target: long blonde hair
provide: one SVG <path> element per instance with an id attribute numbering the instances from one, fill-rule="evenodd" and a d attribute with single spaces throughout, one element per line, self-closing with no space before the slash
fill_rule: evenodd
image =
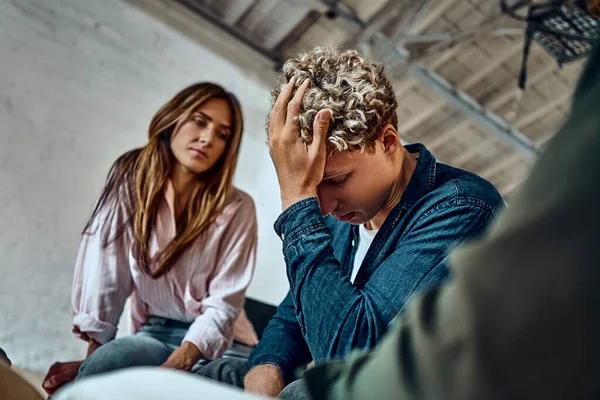
<path id="1" fill-rule="evenodd" d="M 233 187 L 232 182 L 236 167 L 243 128 L 243 118 L 241 108 L 236 97 L 218 85 L 212 83 L 205 82 L 192 85 L 182 90 L 158 110 L 152 119 L 149 128 L 149 141 L 144 147 L 130 151 L 121 156 L 112 166 L 99 199 L 84 229 L 84 234 L 88 234 L 93 222 L 102 210 L 108 210 L 107 224 L 111 221 L 120 202 L 125 202 L 128 213 L 128 217 L 122 226 L 118 227 L 114 236 L 109 238 L 109 229 L 104 229 L 103 246 L 118 238 L 129 224 L 133 225 L 134 255 L 144 272 L 156 279 L 167 273 L 196 238 L 209 227 L 223 210 L 230 198 Z M 149 255 L 150 238 L 153 231 L 160 205 L 174 165 L 175 159 L 170 147 L 170 139 L 177 126 L 188 120 L 201 104 L 212 98 L 220 98 L 228 101 L 233 113 L 232 134 L 228 140 L 224 154 L 220 158 L 209 170 L 197 176 L 204 184 L 195 190 L 181 219 L 177 224 L 177 234 L 166 247 L 151 259 Z M 150 267 L 151 263 L 157 263 L 158 267 L 152 271 Z"/>

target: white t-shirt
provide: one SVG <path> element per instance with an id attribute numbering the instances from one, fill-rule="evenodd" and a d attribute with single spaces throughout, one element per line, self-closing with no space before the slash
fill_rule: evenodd
<path id="1" fill-rule="evenodd" d="M 355 254 L 354 263 L 352 272 L 351 277 L 351 281 L 353 284 L 362 263 L 378 231 L 379 230 L 369 230 L 365 228 L 364 224 L 359 225 L 359 240 L 358 247 Z"/>

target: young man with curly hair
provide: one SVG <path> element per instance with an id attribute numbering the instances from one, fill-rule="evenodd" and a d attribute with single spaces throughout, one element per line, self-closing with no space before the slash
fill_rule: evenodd
<path id="1" fill-rule="evenodd" d="M 412 295 L 437 286 L 448 278 L 447 257 L 449 249 L 480 234 L 495 217 L 503 204 L 500 195 L 490 183 L 468 172 L 439 163 L 421 143 L 402 147 L 398 131 L 397 103 L 393 89 L 380 64 L 363 57 L 356 51 L 342 51 L 332 48 L 317 48 L 288 61 L 283 68 L 284 83 L 272 93 L 274 102 L 267 126 L 270 150 L 280 185 L 283 212 L 275 223 L 275 230 L 282 240 L 290 290 L 267 327 L 260 342 L 248 360 L 229 358 L 213 361 L 200 371 L 200 375 L 243 387 L 250 392 L 293 399 L 307 396 L 301 379 L 294 382 L 296 370 L 312 361 L 318 364 L 328 360 L 344 358 L 353 349 L 370 349 L 375 347 Z"/>

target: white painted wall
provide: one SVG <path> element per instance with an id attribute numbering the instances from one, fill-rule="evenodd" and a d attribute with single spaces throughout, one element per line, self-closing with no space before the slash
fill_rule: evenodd
<path id="1" fill-rule="evenodd" d="M 176 92 L 194 81 L 209 80 L 222 84 L 238 95 L 245 111 L 246 128 L 236 183 L 255 198 L 259 214 L 260 240 L 257 271 L 249 295 L 274 304 L 281 300 L 287 289 L 280 242 L 273 232 L 272 224 L 280 209 L 278 190 L 273 169 L 264 144 L 263 126 L 268 107 L 268 87 L 225 58 L 129 4 L 116 0 L 0 0 L 0 344 L 19 367 L 44 371 L 53 360 L 81 358 L 84 345 L 70 334 L 70 295 L 73 266 L 81 230 L 110 165 L 122 152 L 145 143 L 147 124 L 155 110 Z M 233 44 L 207 26 L 200 26 L 213 40 L 251 63 L 267 63 Z"/>

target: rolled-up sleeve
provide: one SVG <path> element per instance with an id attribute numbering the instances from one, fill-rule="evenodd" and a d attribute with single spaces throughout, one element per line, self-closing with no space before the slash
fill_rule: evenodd
<path id="1" fill-rule="evenodd" d="M 195 344 L 200 350 L 205 358 L 212 359 L 219 358 L 231 346 L 233 335 L 233 326 L 244 304 L 246 290 L 251 281 L 255 264 L 257 240 L 257 229 L 256 214 L 254 204 L 250 197 L 244 197 L 237 206 L 235 211 L 226 223 L 225 229 L 220 246 L 218 258 L 219 262 L 207 284 L 208 290 L 207 296 L 201 301 L 200 309 L 201 313 L 193 322 L 183 340 Z"/>
<path id="2" fill-rule="evenodd" d="M 116 336 L 118 321 L 123 311 L 126 300 L 132 292 L 133 284 L 128 261 L 128 250 L 131 236 L 128 230 L 123 225 L 127 217 L 124 204 L 120 203 L 114 208 L 100 211 L 94 220 L 89 230 L 83 235 L 76 262 L 72 291 L 73 325 L 75 334 L 82 339 L 91 338 L 102 344 L 112 340 Z"/>

